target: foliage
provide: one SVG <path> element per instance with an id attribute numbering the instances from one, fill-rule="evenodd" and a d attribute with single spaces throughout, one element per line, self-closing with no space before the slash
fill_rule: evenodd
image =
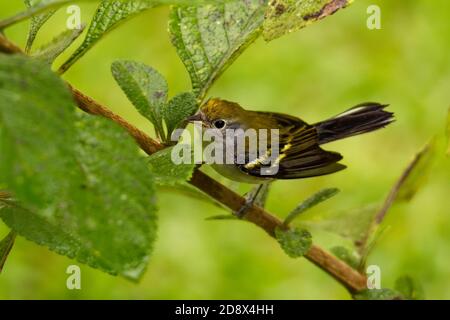
<path id="1" fill-rule="evenodd" d="M 402 294 L 406 299 L 413 300 L 421 300 L 425 299 L 425 297 L 424 292 L 422 287 L 416 280 L 409 276 L 403 276 L 398 278 L 395 284 L 395 286 L 396 290 Z"/>
<path id="2" fill-rule="evenodd" d="M 342 260 L 355 269 L 359 269 L 358 268 L 360 264 L 360 258 L 357 254 L 356 252 L 351 252 L 348 248 L 341 246 L 336 246 L 332 248 L 331 247 L 331 252 L 340 259 Z"/>
<path id="3" fill-rule="evenodd" d="M 352 241 L 364 261 L 373 246 L 373 242 L 378 239 L 379 234 L 378 227 L 389 210 L 394 204 L 404 201 L 409 201 L 417 191 L 424 184 L 424 180 L 431 168 L 436 152 L 436 147 L 434 140 L 421 149 L 416 155 L 395 183 L 384 201 L 381 205 L 369 205 L 344 211 L 345 212 L 333 211 L 320 213 L 313 216 L 302 219 L 301 224 L 306 227 L 320 229 L 337 234 Z"/>
<path id="4" fill-rule="evenodd" d="M 80 36 L 84 29 L 84 27 L 79 29 L 69 30 L 63 32 L 49 43 L 40 48 L 32 54 L 32 56 L 45 61 L 50 65 L 52 65 L 55 59 L 62 53 Z"/>
<path id="5" fill-rule="evenodd" d="M 50 12 L 65 5 L 78 2 L 79 0 L 37 0 L 32 2 L 28 0 L 25 0 L 28 7 L 28 9 L 0 22 L 0 29 L 3 29 L 17 23 L 29 18 L 38 17 L 39 20 L 35 22 L 35 26 L 31 30 L 31 35 L 33 40 L 39 29 L 51 16 Z M 123 20 L 124 16 L 128 14 L 126 11 L 137 12 L 134 10 L 147 6 L 149 7 L 158 5 L 177 4 L 191 4 L 199 5 L 210 2 L 223 2 L 220 0 L 80 0 L 85 2 L 101 2 L 107 10 L 109 3 L 114 5 L 116 9 L 124 10 L 121 12 L 117 12 L 119 16 L 114 18 L 111 20 L 103 20 L 110 24 L 111 21 L 115 20 L 115 24 L 118 20 Z M 115 11 L 108 10 L 103 12 L 115 15 Z M 48 14 L 47 20 L 43 18 Z M 107 29 L 110 29 L 111 25 L 109 25 Z"/>
<path id="6" fill-rule="evenodd" d="M 264 23 L 264 38 L 269 41 L 277 38 L 287 33 L 290 33 L 304 27 L 313 22 L 328 16 L 352 2 L 352 0 L 306 0 L 302 1 L 290 0 L 274 0 L 269 2 L 269 6 Z"/>
<path id="7" fill-rule="evenodd" d="M 79 115 L 74 110 L 72 98 L 66 86 L 48 67 L 83 31 L 62 32 L 54 41 L 32 53 L 36 59 L 0 55 L 0 186 L 14 193 L 17 203 L 4 202 L 0 209 L 0 217 L 13 230 L 0 244 L 0 261 L 2 266 L 11 247 L 16 233 L 54 251 L 112 274 L 119 274 L 134 280 L 139 279 L 145 269 L 156 234 L 155 185 L 188 188 L 187 182 L 191 177 L 196 165 L 174 166 L 170 158 L 172 148 L 166 148 L 146 159 L 139 153 L 135 144 L 119 127 L 105 120 L 88 115 Z M 337 0 L 303 1 L 277 0 L 268 2 L 263 0 L 201 1 L 103 0 L 99 5 L 82 44 L 58 70 L 62 73 L 75 63 L 109 32 L 122 22 L 149 8 L 164 4 L 176 4 L 171 10 L 169 28 L 171 40 L 191 79 L 192 92 L 182 92 L 169 99 L 167 80 L 152 67 L 134 61 L 116 61 L 111 67 L 114 78 L 138 111 L 154 125 L 157 135 L 165 145 L 170 145 L 169 138 L 174 129 L 184 127 L 186 117 L 194 113 L 212 85 L 243 51 L 261 35 L 269 41 L 330 15 L 350 2 Z M 384 216 L 394 202 L 411 199 L 421 185 L 435 155 L 433 142 L 419 153 L 394 187 L 381 209 L 374 207 L 316 215 L 313 219 L 300 219 L 301 228 L 277 229 L 275 235 L 282 249 L 292 258 L 304 256 L 312 245 L 312 234 L 302 227 L 315 227 L 334 232 L 352 240 L 360 255 L 351 248 L 334 247 L 331 252 L 356 269 L 368 253 L 369 244 Z M 1 29 L 32 16 L 32 21 L 26 48 L 29 53 L 40 27 L 51 17 L 55 9 L 71 0 L 42 0 L 41 2 L 25 1 L 29 9 L 11 18 L 0 22 Z M 355 298 L 372 299 L 421 298 L 420 290 L 411 278 L 399 278 L 395 291 L 386 289 L 358 293 Z M 310 208 L 335 195 L 338 189 L 325 189 L 305 200 L 290 213 L 284 222 L 285 227 Z M 225 215 L 211 219 L 228 219 L 233 216 Z"/>
<path id="8" fill-rule="evenodd" d="M 167 101 L 168 87 L 167 83 L 164 77 L 152 68 L 142 64 L 130 61 L 117 61 L 111 67 L 112 73 L 117 82 L 130 100 L 141 114 L 153 123 L 158 137 L 165 138 L 162 115 L 162 110 Z"/>
<path id="9" fill-rule="evenodd" d="M 353 298 L 357 300 L 403 300 L 403 298 L 400 293 L 399 293 L 394 290 L 390 289 L 386 289 L 382 288 L 384 289 L 367 289 L 354 295 Z"/>
<path id="10" fill-rule="evenodd" d="M 31 17 L 30 29 L 28 35 L 25 51 L 28 53 L 30 52 L 35 39 L 40 29 L 53 15 L 56 11 L 54 10 L 50 10 L 41 14 L 35 15 Z M 24 2 L 28 8 L 31 8 L 37 4 L 38 4 L 42 1 L 40 0 L 24 0 Z"/>
<path id="11" fill-rule="evenodd" d="M 312 236 L 307 230 L 303 229 L 294 229 L 286 230 L 276 229 L 275 235 L 281 247 L 289 257 L 296 258 L 304 256 L 308 251 L 312 244 Z"/>
<path id="12" fill-rule="evenodd" d="M 416 154 L 413 160 L 405 170 L 403 175 L 400 178 L 393 190 L 395 193 L 395 198 L 393 201 L 399 202 L 406 201 L 410 201 L 421 187 L 423 186 L 429 174 L 436 155 L 437 148 L 436 139 L 432 139 L 425 147 Z"/>
<path id="13" fill-rule="evenodd" d="M 14 231 L 10 231 L 6 237 L 0 241 L 0 273 L 1 273 L 6 262 L 6 260 L 13 246 L 15 240 L 16 234 Z"/>
<path id="14" fill-rule="evenodd" d="M 117 61 L 112 64 L 112 73 L 117 82 L 138 111 L 151 122 L 153 123 L 158 137 L 162 138 L 165 142 L 169 142 L 173 130 L 185 127 L 181 124 L 185 118 L 193 114 L 198 108 L 195 98 L 192 93 L 180 93 L 167 103 L 168 93 L 168 86 L 164 77 L 154 69 L 141 63 L 129 61 Z M 167 134 L 165 132 L 163 122 L 166 124 Z"/>
<path id="15" fill-rule="evenodd" d="M 322 202 L 332 197 L 337 194 L 339 190 L 335 188 L 328 188 L 330 189 L 325 189 L 318 192 L 298 205 L 294 210 L 289 213 L 284 222 L 285 225 L 289 225 L 295 218 L 304 212 Z"/>
<path id="16" fill-rule="evenodd" d="M 358 293 L 353 296 L 357 300 L 422 300 L 425 298 L 424 294 L 423 289 L 420 285 L 416 280 L 409 276 L 403 276 L 398 278 L 395 284 L 395 290 L 391 289 L 384 288 L 380 289 L 368 289 Z"/>
<path id="17" fill-rule="evenodd" d="M 173 147 L 169 147 L 150 156 L 149 161 L 149 168 L 155 177 L 155 181 L 158 185 L 163 186 L 173 186 L 180 185 L 189 180 L 195 167 L 195 163 L 189 164 L 182 164 L 175 166 L 172 161 L 171 158 Z"/>
<path id="18" fill-rule="evenodd" d="M 260 28 L 264 18 L 265 6 L 265 0 L 251 0 L 249 1 L 235 1 L 228 3 L 198 7 L 177 6 L 172 9 L 169 26 L 172 42 L 190 75 L 193 89 L 197 96 L 202 99 L 212 84 L 220 75 L 239 55 L 244 49 L 258 37 Z"/>
<path id="19" fill-rule="evenodd" d="M 157 1 L 146 0 L 124 1 L 120 1 L 102 0 L 98 7 L 87 32 L 87 34 L 83 42 L 65 63 L 60 67 L 59 72 L 62 73 L 66 71 L 90 49 L 104 36 L 121 22 L 128 18 L 156 5 Z"/>
<path id="20" fill-rule="evenodd" d="M 69 93 L 62 81 L 41 62 L 22 57 L 0 55 L 0 97 L 3 102 L 0 106 L 1 130 L 1 174 L 0 179 L 15 196 L 19 204 L 5 207 L 0 210 L 0 216 L 7 225 L 19 234 L 58 253 L 63 254 L 113 274 L 120 274 L 135 279 L 139 277 L 144 269 L 155 237 L 156 226 L 153 179 L 133 140 L 118 126 L 106 120 L 85 115 L 77 116 Z M 39 126 L 34 124 L 39 118 Z"/>
<path id="21" fill-rule="evenodd" d="M 163 115 L 167 130 L 167 140 L 169 141 L 172 133 L 175 129 L 179 128 L 183 128 L 187 125 L 184 121 L 187 117 L 194 114 L 198 108 L 197 102 L 195 96 L 190 92 L 184 92 L 186 93 L 181 93 L 175 96 L 170 100 L 166 106 L 163 111 Z"/>

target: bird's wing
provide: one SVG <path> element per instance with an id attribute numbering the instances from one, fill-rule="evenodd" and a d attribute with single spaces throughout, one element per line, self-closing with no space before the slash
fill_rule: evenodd
<path id="1" fill-rule="evenodd" d="M 277 141 L 272 141 L 270 146 L 265 154 L 259 154 L 257 158 L 252 161 L 248 161 L 244 164 L 238 165 L 241 171 L 252 176 L 268 178 L 283 179 L 293 179 L 310 177 L 323 175 L 342 170 L 345 166 L 336 162 L 341 161 L 342 157 L 339 153 L 322 150 L 318 143 L 318 134 L 316 128 L 295 117 L 287 115 L 275 113 L 265 113 L 266 116 L 270 116 L 272 120 L 272 127 L 278 128 L 280 133 L 278 137 L 279 143 L 278 149 L 273 145 Z"/>

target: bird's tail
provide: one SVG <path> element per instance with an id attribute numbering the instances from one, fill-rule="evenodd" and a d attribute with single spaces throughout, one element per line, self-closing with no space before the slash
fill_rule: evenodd
<path id="1" fill-rule="evenodd" d="M 317 129 L 319 138 L 319 144 L 323 144 L 356 135 L 373 131 L 384 127 L 394 121 L 393 113 L 383 110 L 389 105 L 384 105 L 372 102 L 360 104 L 330 119 L 317 123 L 314 125 Z"/>

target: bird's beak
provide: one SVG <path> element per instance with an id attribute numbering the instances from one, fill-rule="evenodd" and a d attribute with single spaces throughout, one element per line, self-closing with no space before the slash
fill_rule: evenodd
<path id="1" fill-rule="evenodd" d="M 203 121 L 202 113 L 200 112 L 198 112 L 198 113 L 187 118 L 186 119 L 187 122 L 202 121 Z"/>

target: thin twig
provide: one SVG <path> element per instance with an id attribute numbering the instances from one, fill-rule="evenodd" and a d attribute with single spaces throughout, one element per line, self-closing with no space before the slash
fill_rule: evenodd
<path id="1" fill-rule="evenodd" d="M 326 272 L 348 289 L 352 293 L 364 290 L 366 287 L 366 276 L 360 273 L 341 260 L 316 245 L 313 245 L 304 257 Z M 150 155 L 165 147 L 160 143 L 153 139 L 140 130 L 129 123 L 125 120 L 91 98 L 69 85 L 69 87 L 79 108 L 91 114 L 105 117 L 114 121 L 126 129 L 129 133 L 137 142 L 143 151 Z M 190 183 L 205 193 L 233 211 L 238 211 L 246 202 L 245 198 L 234 192 L 199 170 L 196 170 L 191 178 Z M 252 205 L 246 212 L 244 219 L 256 225 L 273 237 L 277 228 L 285 229 L 287 228 L 279 219 L 262 208 Z M 0 37 L 0 51 L 7 53 L 19 52 L 8 48 L 17 48 L 4 37 Z"/>
<path id="2" fill-rule="evenodd" d="M 68 85 L 71 91 L 75 101 L 80 109 L 88 113 L 95 115 L 99 115 L 110 119 L 126 129 L 139 145 L 147 154 L 152 154 L 158 151 L 163 149 L 165 147 L 161 143 L 151 138 L 142 131 L 137 128 L 118 115 L 113 112 L 107 108 L 103 106 L 70 85 Z"/>
<path id="3" fill-rule="evenodd" d="M 421 160 L 429 151 L 431 147 L 429 142 L 420 152 L 416 154 L 414 158 L 408 165 L 389 192 L 384 201 L 380 209 L 379 209 L 366 232 L 365 237 L 357 244 L 360 249 L 360 253 L 369 250 L 367 247 L 370 236 L 373 235 L 385 217 L 387 213 L 397 199 L 400 191 L 411 174 Z"/>
<path id="4" fill-rule="evenodd" d="M 21 12 L 13 16 L 9 17 L 5 19 L 0 22 L 0 30 L 2 30 L 7 27 L 8 27 L 25 20 L 40 13 L 56 8 L 60 7 L 67 3 L 69 3 L 73 0 L 61 0 L 57 2 L 44 3 L 36 5 Z"/>
<path id="5" fill-rule="evenodd" d="M 16 236 L 16 232 L 14 231 L 10 231 L 9 233 L 1 242 L 5 241 L 6 242 L 3 253 L 2 251 L 1 253 L 3 254 L 0 256 L 0 273 L 2 272 L 8 256 L 10 253 L 14 245 Z"/>
<path id="6" fill-rule="evenodd" d="M 389 209 L 397 198 L 398 195 L 401 189 L 419 162 L 425 155 L 430 149 L 430 144 L 427 144 L 420 152 L 416 154 L 413 160 L 407 167 L 390 191 L 384 202 L 382 207 L 375 217 L 374 223 L 379 224 L 382 222 L 385 216 Z"/>

